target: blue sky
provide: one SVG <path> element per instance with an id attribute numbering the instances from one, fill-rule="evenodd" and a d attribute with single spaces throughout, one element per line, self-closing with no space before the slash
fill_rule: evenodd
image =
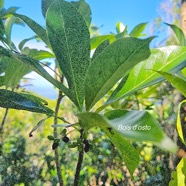
<path id="1" fill-rule="evenodd" d="M 150 22 L 158 16 L 158 8 L 161 1 L 159 0 L 135 0 L 131 1 L 127 0 L 86 0 L 89 4 L 92 10 L 92 22 L 99 27 L 99 26 L 103 25 L 100 31 L 104 34 L 111 32 L 115 32 L 115 25 L 117 21 L 122 21 L 126 25 L 128 25 L 129 31 L 136 25 L 142 22 Z M 18 13 L 24 14 L 30 17 L 43 26 L 45 26 L 45 22 L 41 12 L 41 0 L 32 0 L 28 1 L 24 0 L 5 0 L 5 8 L 12 6 L 20 7 Z M 14 26 L 13 35 L 13 39 L 18 39 L 32 36 L 34 34 L 26 27 L 24 32 L 20 26 Z"/>

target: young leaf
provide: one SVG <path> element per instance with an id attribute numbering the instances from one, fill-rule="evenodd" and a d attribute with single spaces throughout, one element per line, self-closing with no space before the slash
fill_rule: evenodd
<path id="1" fill-rule="evenodd" d="M 113 34 L 109 34 L 111 35 L 106 35 L 96 36 L 90 39 L 92 40 L 90 40 L 91 46 L 91 50 L 95 49 L 96 48 L 103 42 L 106 40 L 109 40 L 111 44 L 114 40 L 115 42 L 115 35 Z"/>
<path id="2" fill-rule="evenodd" d="M 42 113 L 50 115 L 54 112 L 53 111 L 41 104 L 36 103 L 38 102 L 32 101 L 32 100 L 25 97 L 18 93 L 14 92 L 8 90 L 0 89 L 0 107 L 6 108 L 10 108 L 20 110 L 26 110 L 28 111 Z"/>
<path id="3" fill-rule="evenodd" d="M 27 42 L 33 39 L 36 39 L 37 37 L 38 36 L 34 36 L 29 38 L 28 38 L 21 41 L 18 46 L 19 50 L 22 50 L 24 46 L 26 43 Z"/>
<path id="4" fill-rule="evenodd" d="M 143 40 L 135 38 L 123 38 L 125 39 L 120 39 L 116 41 L 107 47 L 105 49 L 100 55 L 96 57 L 89 67 L 86 78 L 85 85 L 85 94 L 86 106 L 88 110 L 112 88 L 122 77 L 126 76 L 129 71 L 137 64 L 142 61 L 148 58 L 150 54 L 149 44 L 152 38 L 150 38 Z"/>
<path id="5" fill-rule="evenodd" d="M 136 150 L 125 137 L 118 134 L 117 131 L 113 130 L 114 131 L 110 131 L 107 129 L 111 126 L 107 123 L 108 120 L 103 116 L 93 113 L 80 113 L 82 114 L 78 114 L 78 116 L 80 120 L 80 124 L 83 128 L 88 129 L 94 127 L 99 127 L 107 134 L 111 141 L 117 149 L 119 152 L 126 165 L 129 170 L 130 174 L 132 175 L 139 163 L 139 155 L 137 151 Z M 111 133 L 114 132 L 114 134 Z"/>
<path id="6" fill-rule="evenodd" d="M 85 1 L 86 0 L 82 0 L 75 2 L 71 2 L 78 10 L 83 17 L 86 23 L 88 28 L 90 27 L 92 17 L 91 16 L 92 13 L 90 7 Z"/>
<path id="7" fill-rule="evenodd" d="M 176 25 L 165 23 L 167 25 L 171 27 L 171 28 L 174 32 L 181 46 L 186 46 L 186 43 L 184 34 L 182 30 L 178 27 Z"/>
<path id="8" fill-rule="evenodd" d="M 39 121 L 35 127 L 33 128 L 29 134 L 29 137 L 32 137 L 34 135 L 32 133 L 40 127 L 49 117 L 52 117 L 50 116 L 47 117 Z"/>
<path id="9" fill-rule="evenodd" d="M 151 52 L 151 56 L 146 60 L 137 65 L 132 69 L 126 82 L 123 87 L 113 93 L 109 99 L 106 104 L 109 104 L 113 102 L 123 98 L 134 93 L 135 92 L 142 89 L 146 87 L 157 83 L 163 80 L 164 79 L 161 75 L 156 72 L 151 70 L 165 71 L 168 72 L 176 72 L 183 68 L 184 67 L 186 62 L 185 59 L 186 51 L 186 47 L 172 46 L 167 46 L 169 47 L 164 47 L 157 49 L 152 49 Z"/>
<path id="10" fill-rule="evenodd" d="M 50 44 L 48 40 L 47 33 L 46 35 L 46 30 L 41 26 L 33 20 L 30 18 L 24 15 L 14 13 L 13 15 L 16 17 L 17 17 L 24 21 L 36 34 L 40 39 L 41 37 L 41 39 L 49 48 Z"/>
<path id="11" fill-rule="evenodd" d="M 64 1 L 56 0 L 50 7 L 47 12 L 46 21 L 47 19 L 47 31 L 51 45 L 56 56 L 59 65 L 63 73 L 67 80 L 68 84 L 70 90 L 77 99 L 78 106 L 81 110 L 84 98 L 84 81 L 86 72 L 89 65 L 90 59 L 90 40 L 89 31 L 84 20 L 82 16 L 75 7 L 72 3 L 69 3 Z"/>
<path id="12" fill-rule="evenodd" d="M 146 27 L 147 23 L 142 23 L 140 24 L 139 24 L 133 28 L 133 29 L 130 33 L 129 35 L 132 37 L 140 37 L 142 33 Z"/>

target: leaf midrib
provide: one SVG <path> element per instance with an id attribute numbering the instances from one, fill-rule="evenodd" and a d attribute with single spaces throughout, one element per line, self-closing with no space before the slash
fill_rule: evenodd
<path id="1" fill-rule="evenodd" d="M 127 59 L 126 60 L 123 64 L 122 62 L 122 65 L 118 66 L 118 67 L 109 79 L 103 84 L 101 90 L 100 88 L 96 95 L 91 104 L 89 107 L 90 108 L 92 108 L 92 106 L 94 103 L 99 94 L 99 92 L 101 92 L 104 87 L 115 74 L 118 70 L 124 63 L 128 62 L 129 59 L 134 56 L 134 54 L 142 48 L 147 42 L 147 39 L 145 43 L 144 41 L 144 44 L 137 48 L 137 50 L 133 52 L 131 56 L 127 57 L 129 58 Z"/>
<path id="2" fill-rule="evenodd" d="M 134 91 L 136 91 L 134 90 L 140 86 L 140 85 L 146 83 L 144 82 L 148 82 L 148 79 L 152 78 L 152 76 L 155 76 L 153 75 L 157 73 L 155 72 L 150 75 L 150 76 L 140 83 L 136 85 L 131 89 L 124 93 L 125 94 L 121 97 L 119 97 L 121 98 L 117 97 L 118 100 L 118 98 L 121 99 L 124 97 L 126 97 L 124 96 L 130 92 Z M 175 58 L 173 59 L 175 60 L 172 60 L 168 63 L 166 63 L 166 65 L 157 70 L 161 71 L 163 68 L 167 68 L 165 67 L 167 66 L 182 55 L 185 53 L 186 53 L 186 52 L 185 52 L 181 54 Z M 115 102 L 116 100 L 117 99 L 114 100 Z"/>

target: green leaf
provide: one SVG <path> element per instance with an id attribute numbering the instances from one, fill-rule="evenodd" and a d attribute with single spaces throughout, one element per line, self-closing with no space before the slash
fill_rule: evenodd
<path id="1" fill-rule="evenodd" d="M 95 49 L 96 48 L 103 42 L 106 40 L 109 40 L 111 44 L 114 40 L 115 42 L 115 35 L 113 34 L 109 34 L 111 35 L 106 35 L 96 36 L 90 39 L 92 40 L 90 40 L 91 46 L 91 50 Z"/>
<path id="2" fill-rule="evenodd" d="M 183 133 L 182 127 L 181 116 L 180 112 L 182 104 L 186 103 L 186 100 L 183 100 L 178 106 L 177 122 L 176 125 L 178 134 L 184 145 L 185 144 L 186 144 Z"/>
<path id="3" fill-rule="evenodd" d="M 130 33 L 129 35 L 132 37 L 140 37 L 142 33 L 146 27 L 147 23 L 142 23 L 140 24 L 139 24 L 133 28 L 133 29 Z"/>
<path id="4" fill-rule="evenodd" d="M 35 96 L 31 94 L 25 93 L 21 93 L 19 94 L 26 98 L 28 98 L 28 99 L 38 103 L 39 104 L 48 105 L 48 102 L 45 100 L 39 97 Z"/>
<path id="5" fill-rule="evenodd" d="M 88 28 L 90 27 L 92 16 L 91 18 L 92 13 L 89 5 L 83 0 L 80 0 L 76 2 L 71 2 L 78 10 L 83 17 L 86 23 Z"/>
<path id="6" fill-rule="evenodd" d="M 123 32 L 116 34 L 115 38 L 118 39 L 119 39 L 123 38 L 128 37 L 128 27 L 126 26 Z"/>
<path id="7" fill-rule="evenodd" d="M 4 57 L 0 57 L 0 67 L 1 69 L 0 74 L 3 73 L 4 73 L 4 76 L 3 83 L 1 83 L 1 85 L 5 85 L 7 87 L 12 87 L 19 83 L 23 76 L 30 72 L 30 68 L 29 68 L 25 65 L 17 60 L 16 60 L 13 58 Z"/>
<path id="8" fill-rule="evenodd" d="M 174 32 L 176 36 L 176 37 L 178 40 L 181 46 L 186 46 L 186 43 L 184 34 L 182 30 L 178 27 L 176 25 L 165 23 L 167 25 L 171 27 L 171 28 Z"/>
<path id="9" fill-rule="evenodd" d="M 50 82 L 52 84 L 59 89 L 73 101 L 76 106 L 77 104 L 76 100 L 73 96 L 69 91 L 69 89 L 68 89 L 60 82 L 55 79 L 41 66 L 37 60 L 30 58 L 29 57 L 25 55 L 13 54 L 13 57 L 19 61 L 23 63 L 27 66 L 32 70 L 34 71 Z"/>
<path id="10" fill-rule="evenodd" d="M 169 186 L 185 186 L 186 184 L 186 158 L 182 158 L 178 165 L 177 164 L 176 171 L 173 171 L 171 175 L 172 179 L 169 184 Z"/>
<path id="11" fill-rule="evenodd" d="M 0 0 L 0 9 L 2 9 L 4 5 L 4 0 Z"/>
<path id="12" fill-rule="evenodd" d="M 21 41 L 18 46 L 19 50 L 22 50 L 24 46 L 26 43 L 27 42 L 33 39 L 36 39 L 37 37 L 38 36 L 34 36 L 29 38 L 28 38 Z"/>
<path id="13" fill-rule="evenodd" d="M 186 84 L 186 80 L 182 78 L 175 74 L 172 74 L 167 72 L 159 71 L 155 71 L 158 72 L 160 74 L 167 80 L 175 87 L 186 97 L 186 88 L 185 90 Z"/>
<path id="14" fill-rule="evenodd" d="M 129 139 L 137 141 L 142 141 L 151 142 L 161 148 L 168 151 L 175 152 L 177 149 L 176 144 L 173 143 L 164 133 L 160 125 L 148 112 L 144 111 L 137 111 L 116 110 L 108 112 L 104 115 L 109 119 L 110 127 L 111 127 L 119 132 L 119 134 L 124 136 Z M 169 146 L 166 145 L 169 144 Z"/>
<path id="15" fill-rule="evenodd" d="M 31 49 L 27 47 L 25 47 L 22 51 L 22 53 L 32 58 L 37 60 L 41 60 L 49 58 L 55 58 L 54 54 L 51 53 L 47 51 L 34 49 Z"/>
<path id="16" fill-rule="evenodd" d="M 34 135 L 32 133 L 40 127 L 47 119 L 51 117 L 52 116 L 49 116 L 39 121 L 35 127 L 33 128 L 29 134 L 29 137 L 32 137 Z"/>
<path id="17" fill-rule="evenodd" d="M 59 82 L 55 79 L 41 66 L 37 60 L 30 58 L 29 57 L 25 55 L 21 55 L 17 53 L 12 53 L 6 49 L 0 46 L 0 57 L 2 56 L 6 56 L 12 58 L 13 58 L 18 61 L 24 64 L 32 70 L 34 71 L 50 82 L 52 84 L 60 90 L 71 99 L 72 103 L 73 101 L 76 106 L 77 104 L 76 99 L 74 97 L 64 85 L 60 82 Z"/>
<path id="18" fill-rule="evenodd" d="M 148 58 L 150 54 L 149 45 L 150 41 L 154 38 L 150 38 L 143 40 L 135 38 L 123 38 L 125 39 L 120 39 L 116 41 L 107 47 L 105 49 L 100 55 L 96 57 L 89 67 L 86 78 L 85 85 L 85 94 L 86 106 L 88 110 L 112 88 L 122 77 L 126 76 L 129 71 L 137 64 L 142 61 Z"/>
<path id="19" fill-rule="evenodd" d="M 77 115 L 80 121 L 80 124 L 83 128 L 88 129 L 94 127 L 99 127 L 107 134 L 111 141 L 114 145 L 116 147 L 130 172 L 131 176 L 138 165 L 139 161 L 139 156 L 137 151 L 136 150 L 125 137 L 121 135 L 114 129 L 111 131 L 109 131 L 110 124 L 109 124 L 107 119 L 103 116 L 95 113 L 82 113 Z"/>
<path id="20" fill-rule="evenodd" d="M 28 111 L 42 113 L 51 115 L 54 112 L 43 105 L 33 101 L 32 100 L 25 97 L 18 93 L 13 92 L 8 90 L 0 89 L 0 107 L 6 108 L 10 108 L 18 110 L 26 110 Z"/>
<path id="21" fill-rule="evenodd" d="M 46 17 L 46 13 L 49 7 L 51 6 L 52 2 L 55 2 L 52 0 L 42 0 L 42 13 L 44 17 Z"/>
<path id="22" fill-rule="evenodd" d="M 9 17 L 11 15 L 12 17 L 12 13 L 13 14 L 20 8 L 18 7 L 11 7 L 7 9 L 4 9 L 4 8 L 0 10 L 0 17 L 2 18 Z"/>
<path id="23" fill-rule="evenodd" d="M 118 34 L 123 32 L 124 31 L 126 26 L 121 22 L 117 22 L 116 25 L 116 30 Z"/>
<path id="24" fill-rule="evenodd" d="M 47 24 L 47 31 L 51 45 L 56 56 L 59 66 L 67 80 L 70 91 L 73 93 L 74 97 L 76 97 L 78 105 L 77 106 L 81 109 L 84 99 L 84 81 L 86 72 L 90 62 L 90 40 L 89 31 L 84 20 L 82 16 L 74 6 L 70 3 L 64 1 L 56 0 L 50 7 L 47 12 L 47 18 L 46 16 Z"/>
<path id="25" fill-rule="evenodd" d="M 47 33 L 46 35 L 46 30 L 41 26 L 33 20 L 30 18 L 24 15 L 14 13 L 13 15 L 16 17 L 17 17 L 24 21 L 36 34 L 40 39 L 41 37 L 41 39 L 49 48 L 50 44 L 48 40 Z"/>
<path id="26" fill-rule="evenodd" d="M 170 72 L 176 72 L 178 71 L 185 66 L 185 63 L 186 47 L 172 46 L 167 46 L 169 47 L 164 47 L 157 49 L 153 49 L 152 48 L 150 57 L 146 60 L 137 65 L 132 69 L 126 82 L 123 87 L 114 92 L 109 99 L 106 104 L 109 104 L 132 94 L 137 91 L 149 86 L 153 85 L 165 79 L 161 76 L 161 75 L 154 71 L 153 70 L 163 71 Z"/>
<path id="27" fill-rule="evenodd" d="M 92 57 L 91 61 L 92 61 L 100 54 L 101 54 L 102 51 L 108 46 L 109 46 L 110 42 L 109 44 L 109 40 L 106 40 L 100 44 L 96 49 Z"/>

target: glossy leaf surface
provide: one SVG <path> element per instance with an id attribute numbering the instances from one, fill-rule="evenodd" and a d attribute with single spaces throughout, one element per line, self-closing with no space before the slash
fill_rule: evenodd
<path id="1" fill-rule="evenodd" d="M 163 80 L 164 79 L 161 75 L 154 71 L 152 70 L 156 70 L 168 72 L 176 72 L 183 68 L 185 66 L 186 62 L 185 57 L 186 53 L 186 49 L 185 47 L 173 46 L 167 46 L 169 47 L 164 47 L 157 49 L 153 49 L 152 48 L 150 57 L 146 60 L 137 65 L 132 69 L 126 82 L 123 87 L 114 92 L 112 96 L 109 99 L 106 104 L 110 103 L 123 98 L 134 93 L 135 92 L 149 86 L 157 83 Z"/>
<path id="2" fill-rule="evenodd" d="M 33 112 L 43 113 L 51 115 L 52 113 L 53 115 L 53 111 L 43 105 L 29 99 L 23 96 L 22 95 L 8 90 L 0 89 L 0 107 L 7 108 L 15 109 L 20 110 L 25 110 Z"/>
<path id="3" fill-rule="evenodd" d="M 107 47 L 106 47 L 104 51 L 93 60 L 87 72 L 86 80 L 85 85 L 85 94 L 86 106 L 88 110 L 112 88 L 122 77 L 126 76 L 129 71 L 137 64 L 142 61 L 148 58 L 150 54 L 149 44 L 152 38 L 150 38 L 143 40 L 135 38 L 123 38 L 125 39 L 120 39 L 111 44 Z"/>

